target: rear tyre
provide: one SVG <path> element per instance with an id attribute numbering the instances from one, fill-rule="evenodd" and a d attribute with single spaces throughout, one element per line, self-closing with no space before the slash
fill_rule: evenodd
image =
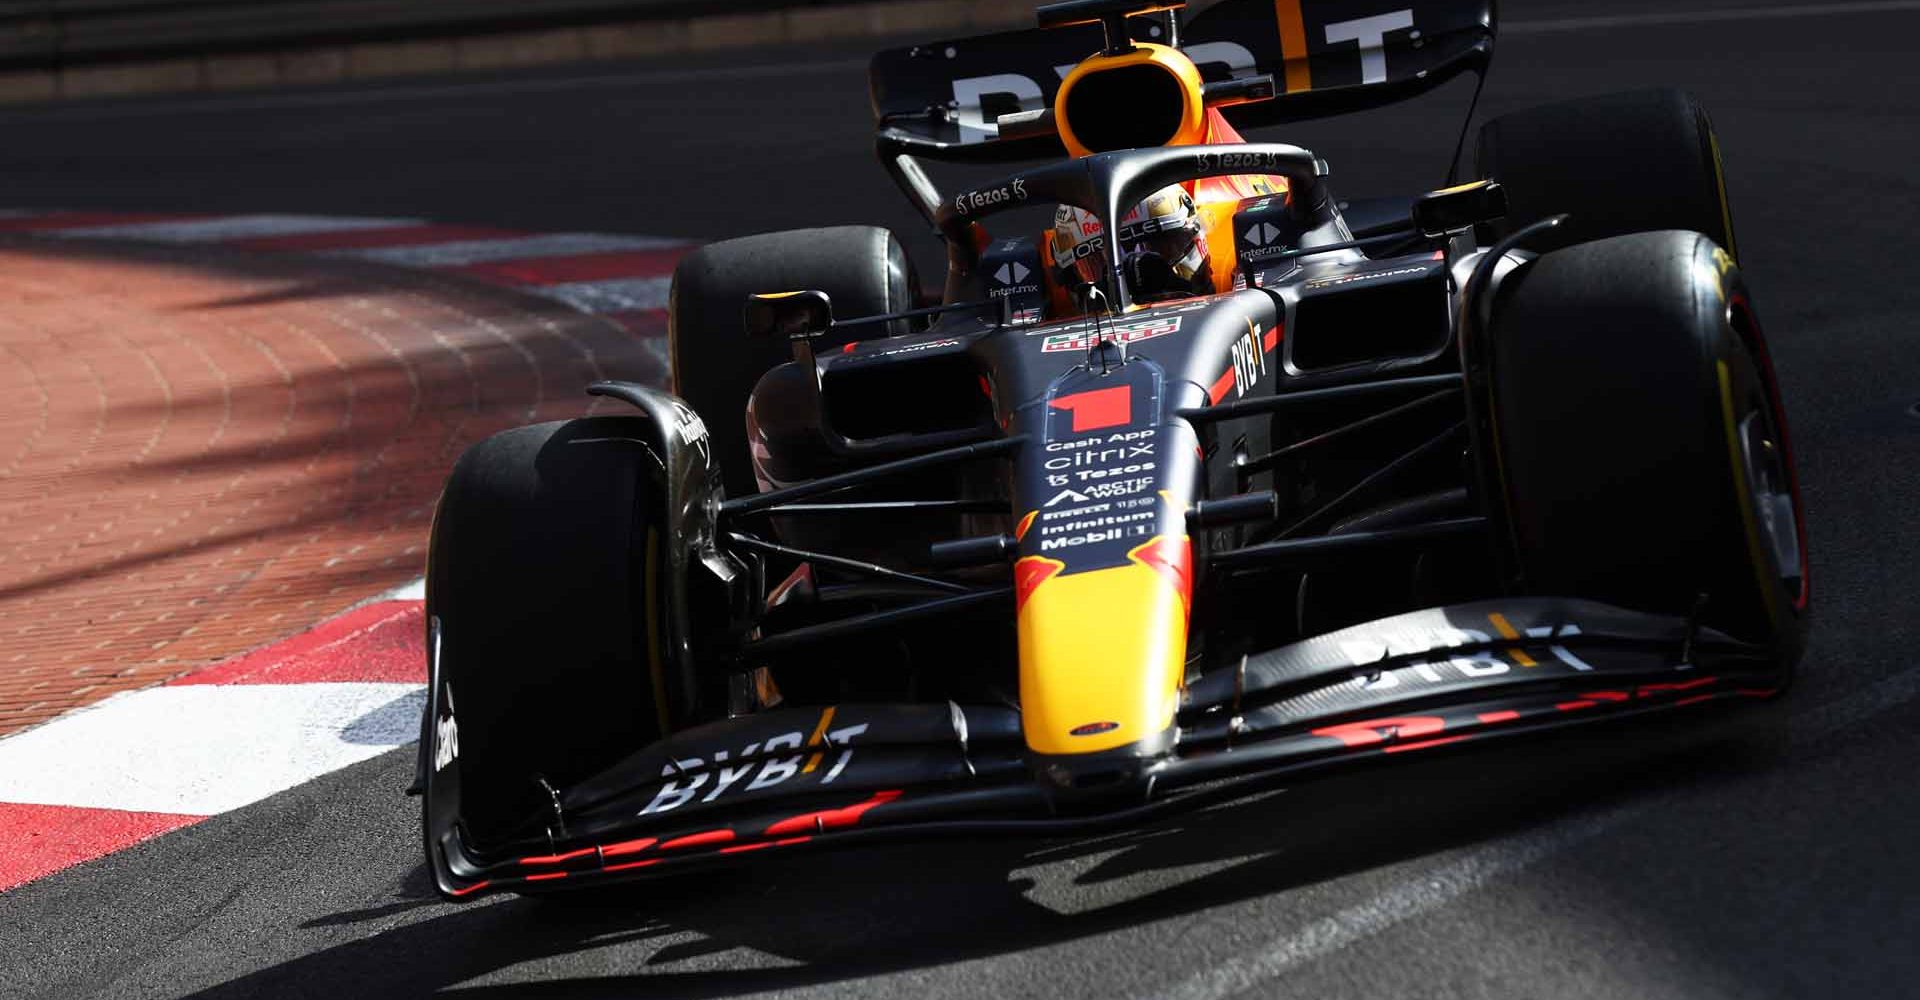
<path id="1" fill-rule="evenodd" d="M 1636 232 L 1673 229 L 1700 231 L 1737 257 L 1717 145 L 1708 115 L 1692 96 L 1671 88 L 1601 95 L 1543 106 L 1501 116 L 1481 126 L 1475 159 L 1479 175 L 1502 183 L 1510 202 L 1510 213 L 1489 228 L 1496 239 L 1542 218 L 1565 212 L 1573 217 L 1558 230 L 1544 236 L 1533 248 L 1546 249 Z"/>
<path id="2" fill-rule="evenodd" d="M 1704 593 L 1701 623 L 1772 648 L 1781 667 L 1791 669 L 1805 644 L 1807 604 L 1805 526 L 1777 384 L 1738 270 L 1719 248 L 1698 233 L 1666 231 L 1617 237 L 1549 253 L 1511 276 L 1499 290 L 1488 339 L 1494 437 L 1523 575 L 1535 592 L 1594 598 L 1627 607 L 1687 616 Z"/>
<path id="3" fill-rule="evenodd" d="M 440 671 L 457 727 L 461 810 L 471 841 L 485 848 L 549 808 L 540 778 L 559 788 L 592 774 L 662 735 L 646 626 L 660 606 L 658 580 L 664 554 L 658 463 L 646 444 L 648 425 L 641 418 L 610 416 L 541 424 L 505 431 L 470 448 L 455 466 L 436 510 L 428 557 L 426 611 L 440 622 Z"/>
<path id="4" fill-rule="evenodd" d="M 744 422 L 747 400 L 761 375 L 792 357 L 785 342 L 750 339 L 743 330 L 742 311 L 748 294 L 816 288 L 829 294 L 836 316 L 843 319 L 913 309 L 919 288 L 912 265 L 897 239 L 885 228 L 849 226 L 761 234 L 710 244 L 683 258 L 674 272 L 669 309 L 670 391 L 684 399 L 704 419 L 714 445 L 729 496 L 756 492 Z M 910 333 L 907 320 L 860 330 L 866 337 Z M 821 347 L 835 347 L 853 337 L 825 338 Z"/>

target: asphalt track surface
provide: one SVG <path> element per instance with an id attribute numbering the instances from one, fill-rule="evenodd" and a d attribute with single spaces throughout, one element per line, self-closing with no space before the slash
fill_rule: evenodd
<path id="1" fill-rule="evenodd" d="M 1918 630 L 1906 581 L 1920 558 L 1913 503 L 1920 480 L 1920 275 L 1911 246 L 1920 214 L 1920 4 L 1755 5 L 1750 3 L 1608 7 L 1513 4 L 1482 112 L 1656 82 L 1688 87 L 1712 109 L 1726 156 L 1743 260 L 1782 374 L 1810 510 L 1817 628 L 1782 724 L 1643 746 L 1631 733 L 1508 747 L 1320 784 L 1090 843 L 943 843 L 795 859 L 580 898 L 441 904 L 422 873 L 406 751 L 374 759 L 249 807 L 0 896 L 0 997 L 730 997 L 743 995 L 1049 997 L 1399 996 L 1786 997 L 1920 994 L 1920 782 Z M 916 231 L 869 157 L 857 51 L 745 58 L 276 96 L 141 102 L 0 115 L 6 200 L 23 205 L 402 214 L 533 228 L 581 228 L 709 237 L 798 225 L 867 220 Z M 1330 158 L 1343 192 L 1370 195 L 1439 181 L 1458 88 L 1408 107 L 1286 133 Z"/>

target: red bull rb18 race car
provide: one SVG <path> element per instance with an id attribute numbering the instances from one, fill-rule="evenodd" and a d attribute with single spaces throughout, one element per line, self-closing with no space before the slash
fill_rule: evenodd
<path id="1" fill-rule="evenodd" d="M 1739 264 L 1714 133 L 1697 103 L 1667 89 L 1608 95 L 1498 117 L 1480 127 L 1473 178 L 1363 213 L 1334 197 L 1328 163 L 1300 146 L 1244 140 L 1239 130 L 1396 101 L 1488 66 L 1496 33 L 1492 5 L 1478 0 L 1224 0 L 1191 17 L 1167 0 L 1072 0 L 1039 8 L 1036 29 L 881 52 L 871 70 L 880 159 L 947 247 L 942 287 L 923 291 L 898 239 L 867 226 L 768 234 L 708 245 L 682 260 L 671 293 L 672 392 L 616 380 L 589 387 L 627 411 L 510 430 L 476 445 L 456 464 L 434 517 L 428 573 L 430 691 L 418 763 L 427 859 L 445 896 L 545 891 L 831 846 L 945 834 L 1069 834 L 1131 823 L 1354 765 L 1662 712 L 1681 725 L 1710 706 L 1769 698 L 1784 690 L 1804 644 L 1808 596 L 1804 521 L 1777 383 Z M 927 161 L 1040 161 L 986 184 L 942 192 L 922 166 Z"/>

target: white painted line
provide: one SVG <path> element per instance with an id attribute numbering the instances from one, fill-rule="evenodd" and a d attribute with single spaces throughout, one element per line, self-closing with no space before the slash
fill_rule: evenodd
<path id="1" fill-rule="evenodd" d="M 1655 796 L 1465 851 L 1457 860 L 1414 873 L 1411 881 L 1364 902 L 1286 932 L 1256 951 L 1233 957 L 1154 996 L 1184 1000 L 1215 1000 L 1257 990 L 1303 965 L 1360 942 L 1409 919 L 1432 912 L 1469 893 L 1568 850 L 1664 806 L 1669 796 Z M 1864 690 L 1790 718 L 1788 745 L 1797 750 L 1920 697 L 1920 669 L 1907 669 Z"/>
<path id="2" fill-rule="evenodd" d="M 416 245 L 366 248 L 348 248 L 326 251 L 322 254 L 409 267 L 452 267 L 479 263 L 622 251 L 662 249 L 685 245 L 685 240 L 616 234 L 576 233 L 557 233 L 493 239 L 457 241 Z"/>
<path id="3" fill-rule="evenodd" d="M 284 685 L 195 685 L 159 687 L 117 695 L 96 705 L 0 741 L 0 801 L 207 816 L 237 808 L 416 739 L 424 697 L 422 685 L 383 683 L 315 683 Z"/>
<path id="4" fill-rule="evenodd" d="M 423 577 L 414 580 L 377 596 L 364 603 L 368 604 L 389 601 L 423 601 L 425 596 L 425 582 Z"/>
<path id="5" fill-rule="evenodd" d="M 120 239 L 183 243 L 214 242 L 247 238 L 350 231 L 421 224 L 420 219 L 253 214 L 180 221 L 98 225 L 44 230 L 43 235 L 83 239 Z"/>
<path id="6" fill-rule="evenodd" d="M 1593 825 L 1561 828 L 1490 849 L 1474 850 L 1456 862 L 1419 873 L 1416 880 L 1381 896 L 1288 931 L 1260 951 L 1231 958 L 1156 996 L 1174 1000 L 1214 1000 L 1250 991 L 1299 967 L 1440 907 L 1495 880 L 1576 845 L 1646 810 L 1640 807 Z"/>
<path id="7" fill-rule="evenodd" d="M 671 279 L 670 275 L 652 278 L 621 279 L 593 282 L 575 282 L 546 285 L 519 286 L 518 290 L 560 301 L 581 312 L 596 314 L 637 310 L 667 309 Z"/>
<path id="8" fill-rule="evenodd" d="M 1502 21 L 1497 31 L 1504 36 L 1589 31 L 1628 27 L 1646 27 L 1758 21 L 1920 11 L 1920 0 L 1864 0 L 1859 2 L 1752 7 L 1694 11 L 1679 11 L 1541 20 Z"/>

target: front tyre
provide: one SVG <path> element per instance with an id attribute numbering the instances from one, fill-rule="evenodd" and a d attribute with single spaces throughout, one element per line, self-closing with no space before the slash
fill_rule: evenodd
<path id="1" fill-rule="evenodd" d="M 1628 607 L 1688 617 L 1699 606 L 1701 623 L 1769 648 L 1783 670 L 1790 670 L 1804 649 L 1808 606 L 1805 521 L 1778 386 L 1740 272 L 1721 248 L 1699 233 L 1666 231 L 1616 237 L 1552 252 L 1516 272 L 1499 287 L 1488 338 L 1494 441 L 1522 574 L 1533 592 L 1595 598 Z"/>
<path id="2" fill-rule="evenodd" d="M 426 608 L 429 621 L 437 621 L 443 710 L 457 728 L 457 752 L 422 766 L 457 767 L 461 815 L 471 841 L 485 847 L 544 815 L 550 804 L 541 782 L 564 788 L 661 737 L 666 721 L 657 708 L 663 679 L 654 641 L 661 612 L 664 558 L 661 463 L 650 450 L 650 424 L 641 417 L 601 416 L 510 429 L 471 447 L 455 465 L 435 513 L 428 558 Z"/>

